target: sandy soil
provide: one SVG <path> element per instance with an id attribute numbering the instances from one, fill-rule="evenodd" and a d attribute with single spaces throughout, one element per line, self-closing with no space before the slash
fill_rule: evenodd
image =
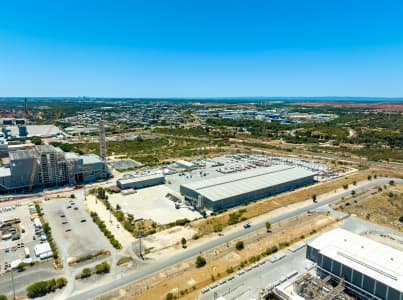
<path id="1" fill-rule="evenodd" d="M 87 195 L 87 207 L 90 212 L 92 211 L 97 213 L 100 219 L 104 221 L 106 226 L 120 243 L 122 244 L 123 248 L 130 246 L 135 239 L 131 234 L 124 229 L 121 225 L 117 226 L 119 223 L 117 220 L 110 212 L 101 201 L 97 200 L 95 196 L 91 195 Z"/>
<path id="2" fill-rule="evenodd" d="M 199 269 L 195 268 L 193 258 L 154 274 L 144 279 L 112 292 L 108 295 L 104 295 L 101 299 L 165 299 L 165 295 L 169 292 L 175 292 L 179 295 L 182 290 L 184 295 L 180 299 L 195 299 L 201 288 L 212 283 L 212 275 L 216 281 L 227 275 L 227 268 L 232 267 L 236 272 L 239 268 L 240 263 L 246 261 L 246 265 L 252 264 L 249 261 L 253 256 L 260 255 L 268 248 L 283 242 L 289 242 L 290 244 L 299 240 L 302 236 L 306 237 L 313 233 L 314 228 L 317 232 L 335 223 L 334 217 L 323 214 L 314 214 L 288 220 L 280 224 L 273 225 L 272 234 L 269 235 L 263 230 L 257 233 L 253 233 L 243 239 L 245 245 L 245 249 L 241 251 L 236 251 L 235 246 L 236 240 L 226 245 L 222 245 L 203 254 L 207 261 L 207 265 Z"/>
<path id="3" fill-rule="evenodd" d="M 335 208 L 349 214 L 354 214 L 362 219 L 398 230 L 403 232 L 403 222 L 398 221 L 403 214 L 403 184 L 399 184 L 395 186 L 386 185 L 386 190 L 384 186 L 382 191 L 375 190 L 365 197 L 356 197 L 344 200 L 338 203 L 334 204 Z"/>

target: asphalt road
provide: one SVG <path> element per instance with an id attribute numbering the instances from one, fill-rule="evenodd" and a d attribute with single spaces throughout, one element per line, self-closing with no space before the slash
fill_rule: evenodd
<path id="1" fill-rule="evenodd" d="M 214 240 L 193 248 L 190 248 L 169 258 L 135 271 L 121 278 L 116 279 L 100 286 L 93 287 L 90 289 L 73 295 L 68 299 L 77 300 L 86 300 L 101 295 L 114 289 L 140 279 L 168 267 L 195 256 L 205 251 L 246 235 L 265 227 L 265 221 L 253 224 L 250 228 L 231 233 L 218 238 Z M 351 195 L 351 191 L 350 189 L 328 197 L 322 200 L 318 203 L 312 203 L 311 205 L 301 208 L 295 210 L 273 218 L 269 221 L 273 224 L 296 216 L 338 200 L 342 197 Z M 359 192 L 381 185 L 388 184 L 390 180 L 394 180 L 397 183 L 403 183 L 403 179 L 389 178 L 378 178 L 353 189 L 357 192 Z"/>

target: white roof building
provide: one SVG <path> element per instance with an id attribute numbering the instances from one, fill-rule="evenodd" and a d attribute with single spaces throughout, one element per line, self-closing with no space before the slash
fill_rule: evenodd
<path id="1" fill-rule="evenodd" d="M 318 250 L 318 253 L 354 270 L 402 293 L 403 293 L 403 252 L 367 238 L 343 229 L 338 228 L 323 234 L 307 245 L 310 247 Z"/>
<path id="2" fill-rule="evenodd" d="M 35 256 L 39 257 L 44 254 L 51 253 L 52 253 L 52 251 L 48 242 L 44 242 L 46 243 L 39 244 L 34 247 L 34 250 Z"/>

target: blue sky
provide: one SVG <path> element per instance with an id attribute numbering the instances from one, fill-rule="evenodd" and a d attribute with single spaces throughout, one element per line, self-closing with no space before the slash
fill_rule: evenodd
<path id="1" fill-rule="evenodd" d="M 343 0 L 260 0 L 189 0 L 99 1 L 79 0 L 37 1 L 0 0 L 0 96 L 89 96 L 112 97 L 204 97 L 259 96 L 346 96 L 403 97 L 403 1 Z"/>

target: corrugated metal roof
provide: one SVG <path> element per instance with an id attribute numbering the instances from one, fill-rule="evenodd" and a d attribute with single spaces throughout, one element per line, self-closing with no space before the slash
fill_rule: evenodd
<path id="1" fill-rule="evenodd" d="M 310 243 L 309 246 L 319 250 L 320 253 L 328 257 L 381 282 L 403 293 L 403 252 L 397 250 L 388 246 L 340 228 L 338 228 L 323 234 Z"/>
<path id="2" fill-rule="evenodd" d="M 120 179 L 117 181 L 121 184 L 128 184 L 133 183 L 140 182 L 148 180 L 160 178 L 164 178 L 165 177 L 161 174 L 154 174 L 145 176 L 137 177 L 126 179 Z"/>
<path id="3" fill-rule="evenodd" d="M 103 162 L 100 157 L 94 154 L 84 154 L 86 155 L 82 155 L 79 157 L 83 159 L 83 164 L 88 164 L 101 163 Z"/>
<path id="4" fill-rule="evenodd" d="M 290 181 L 315 175 L 317 173 L 298 167 L 282 165 L 274 165 L 276 166 L 258 168 L 246 171 L 239 172 L 218 177 L 185 184 L 182 186 L 196 191 L 201 195 L 213 201 L 218 201 L 230 197 L 251 192 Z"/>

